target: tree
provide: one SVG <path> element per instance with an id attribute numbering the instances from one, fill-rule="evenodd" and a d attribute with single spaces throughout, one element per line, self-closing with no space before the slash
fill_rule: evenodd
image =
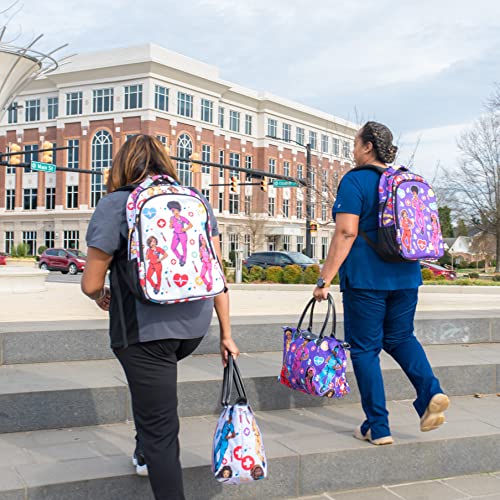
<path id="1" fill-rule="evenodd" d="M 438 208 L 438 214 L 442 232 L 443 238 L 451 238 L 454 236 L 452 223 L 451 218 L 451 207 L 445 205 Z"/>
<path id="2" fill-rule="evenodd" d="M 466 224 L 464 220 L 463 219 L 459 219 L 456 229 L 456 235 L 457 237 L 462 236 L 467 236 L 468 234 L 468 229 Z"/>
<path id="3" fill-rule="evenodd" d="M 484 269 L 486 273 L 488 262 L 492 260 L 492 258 L 495 254 L 496 241 L 494 235 L 489 234 L 485 232 L 483 232 L 473 237 L 471 244 L 471 249 L 473 253 L 477 256 L 475 260 L 484 260 Z"/>
<path id="4" fill-rule="evenodd" d="M 266 214 L 251 212 L 247 213 L 243 221 L 243 234 L 246 234 L 250 236 L 249 254 L 251 254 L 262 249 L 265 241 L 265 223 L 267 219 Z"/>

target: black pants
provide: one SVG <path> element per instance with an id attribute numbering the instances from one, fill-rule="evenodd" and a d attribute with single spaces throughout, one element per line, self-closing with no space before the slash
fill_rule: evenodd
<path id="1" fill-rule="evenodd" d="M 179 457 L 179 420 L 177 412 L 177 362 L 192 353 L 201 342 L 201 338 L 186 340 L 169 339 L 151 342 L 134 344 L 125 349 L 115 349 L 115 354 L 124 369 L 131 393 L 134 418 L 140 444 L 143 451 L 148 469 L 150 481 L 156 500 L 184 500 L 182 473 Z"/>

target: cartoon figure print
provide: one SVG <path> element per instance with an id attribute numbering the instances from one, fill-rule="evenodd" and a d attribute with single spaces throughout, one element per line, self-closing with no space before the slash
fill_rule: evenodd
<path id="1" fill-rule="evenodd" d="M 169 201 L 166 207 L 171 210 L 173 215 L 171 216 L 169 225 L 170 229 L 173 229 L 174 233 L 171 246 L 173 252 L 179 260 L 181 266 L 185 266 L 187 255 L 187 231 L 193 227 L 190 221 L 185 217 L 180 215 L 182 208 L 178 201 Z M 182 253 L 178 252 L 178 246 L 181 245 Z"/>
<path id="2" fill-rule="evenodd" d="M 314 367 L 311 366 L 307 369 L 306 374 L 305 383 L 306 389 L 309 394 L 315 394 L 316 390 L 313 381 L 315 375 L 315 371 Z"/>
<path id="3" fill-rule="evenodd" d="M 199 247 L 200 257 L 202 265 L 200 276 L 206 287 L 208 292 L 212 291 L 213 286 L 212 269 L 212 256 L 206 240 L 204 236 L 201 233 L 199 236 Z"/>
<path id="4" fill-rule="evenodd" d="M 401 219 L 400 223 L 403 230 L 402 232 L 401 241 L 404 247 L 405 247 L 409 253 L 411 249 L 412 230 L 413 226 L 413 220 L 409 219 L 407 210 L 403 209 L 400 214 L 401 215 Z"/>
<path id="5" fill-rule="evenodd" d="M 327 392 L 335 377 L 336 371 L 342 368 L 342 360 L 337 357 L 338 352 L 339 348 L 335 347 L 332 353 L 327 359 L 322 371 L 324 374 L 322 385 L 320 392 L 323 393 Z"/>
<path id="6" fill-rule="evenodd" d="M 229 466 L 227 465 L 223 467 L 217 475 L 218 480 L 219 479 L 222 479 L 227 481 L 232 477 L 233 473 L 232 468 Z"/>
<path id="7" fill-rule="evenodd" d="M 435 213 L 431 214 L 431 219 L 432 233 L 431 242 L 435 252 L 436 257 L 437 256 L 439 252 L 439 238 L 441 230 L 439 221 L 437 217 Z"/>
<path id="8" fill-rule="evenodd" d="M 252 418 L 252 426 L 255 438 L 255 450 L 256 454 L 259 458 L 263 466 L 265 466 L 265 458 L 263 454 L 263 450 L 262 439 L 258 426 L 257 426 L 255 418 Z"/>
<path id="9" fill-rule="evenodd" d="M 424 213 L 425 205 L 421 199 L 420 201 L 419 194 L 419 188 L 415 185 L 411 186 L 411 191 L 413 195 L 413 198 L 411 203 L 413 208 L 415 209 L 415 221 L 421 235 L 424 235 L 425 225 L 425 220 Z"/>
<path id="10" fill-rule="evenodd" d="M 215 471 L 217 471 L 221 465 L 224 459 L 224 456 L 229 446 L 229 439 L 232 439 L 236 437 L 234 426 L 232 422 L 232 411 L 228 413 L 228 418 L 216 436 L 216 440 L 218 438 L 217 444 L 214 450 L 214 463 Z"/>
<path id="11" fill-rule="evenodd" d="M 146 241 L 148 248 L 146 251 L 146 259 L 149 263 L 147 270 L 146 280 L 153 288 L 155 294 L 159 293 L 161 287 L 162 273 L 162 260 L 168 256 L 167 252 L 158 246 L 158 239 L 154 236 L 150 236 Z M 155 276 L 156 281 L 152 279 Z"/>

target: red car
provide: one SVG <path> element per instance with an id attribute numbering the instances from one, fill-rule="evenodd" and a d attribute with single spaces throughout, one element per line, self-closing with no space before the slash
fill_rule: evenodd
<path id="1" fill-rule="evenodd" d="M 86 262 L 86 255 L 81 251 L 74 249 L 61 249 L 53 248 L 51 249 L 46 249 L 42 254 L 39 261 L 39 268 L 45 270 L 53 270 L 60 271 L 64 274 L 70 273 L 70 274 L 75 275 L 79 272 L 83 272 Z"/>
<path id="2" fill-rule="evenodd" d="M 449 280 L 455 280 L 457 276 L 455 271 L 446 268 L 434 263 L 424 261 L 420 261 L 421 268 L 425 268 L 431 270 L 435 277 L 440 276 L 445 276 Z"/>
<path id="3" fill-rule="evenodd" d="M 7 263 L 6 259 L 6 255 L 2 253 L 0 253 L 0 265 L 6 265 Z"/>

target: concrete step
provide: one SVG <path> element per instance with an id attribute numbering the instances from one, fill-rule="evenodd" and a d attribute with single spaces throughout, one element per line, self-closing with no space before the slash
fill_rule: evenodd
<path id="1" fill-rule="evenodd" d="M 220 485 L 210 473 L 211 445 L 216 416 L 181 418 L 181 458 L 184 469 L 186 496 L 188 500 L 294 498 L 309 495 L 417 481 L 500 470 L 500 398 L 492 394 L 479 399 L 472 397 L 454 397 L 447 415 L 448 423 L 435 432 L 419 433 L 418 420 L 410 401 L 389 402 L 388 406 L 395 445 L 376 447 L 351 437 L 352 429 L 362 420 L 362 410 L 358 404 L 344 404 L 318 408 L 303 408 L 256 412 L 262 433 L 269 464 L 269 478 L 258 483 L 239 486 Z M 134 445 L 132 424 L 114 425 L 8 434 L 0 435 L 0 499 L 55 500 L 120 500 L 153 499 L 147 479 L 136 477 L 129 459 Z"/>
<path id="2" fill-rule="evenodd" d="M 111 359 L 113 355 L 109 347 L 108 322 L 103 320 L 10 323 L 0 323 L 0 365 L 13 364 Z M 500 317 L 498 311 L 479 311 L 446 312 L 442 311 L 417 313 L 415 326 L 417 338 L 425 345 L 500 342 Z M 247 353 L 278 351 L 282 349 L 282 326 L 290 325 L 295 326 L 298 320 L 298 314 L 278 314 L 273 316 L 257 315 L 253 317 L 241 316 L 232 318 L 233 335 L 241 351 Z M 198 354 L 212 354 L 219 352 L 219 329 L 215 319 L 209 332 L 198 349 Z M 343 317 L 339 314 L 338 329 L 338 337 L 343 339 Z"/>
<path id="3" fill-rule="evenodd" d="M 0 433 L 123 422 L 131 417 L 129 393 L 121 367 L 116 360 L 11 365 L 0 366 Z M 425 349 L 445 391 L 451 395 L 465 395 L 477 393 L 497 393 L 500 389 L 500 343 L 485 344 L 429 346 Z M 331 405 L 358 402 L 359 398 L 354 378 L 349 366 L 348 379 L 353 392 L 343 401 L 306 396 L 281 385 L 277 380 L 281 365 L 281 352 L 242 354 L 239 364 L 244 377 L 247 391 L 255 410 L 270 410 Z M 184 417 L 217 414 L 220 396 L 222 371 L 220 356 L 213 355 L 192 356 L 180 363 L 178 372 L 179 392 L 179 414 Z M 416 393 L 396 363 L 388 355 L 382 354 L 382 364 L 388 401 L 413 398 Z"/>

